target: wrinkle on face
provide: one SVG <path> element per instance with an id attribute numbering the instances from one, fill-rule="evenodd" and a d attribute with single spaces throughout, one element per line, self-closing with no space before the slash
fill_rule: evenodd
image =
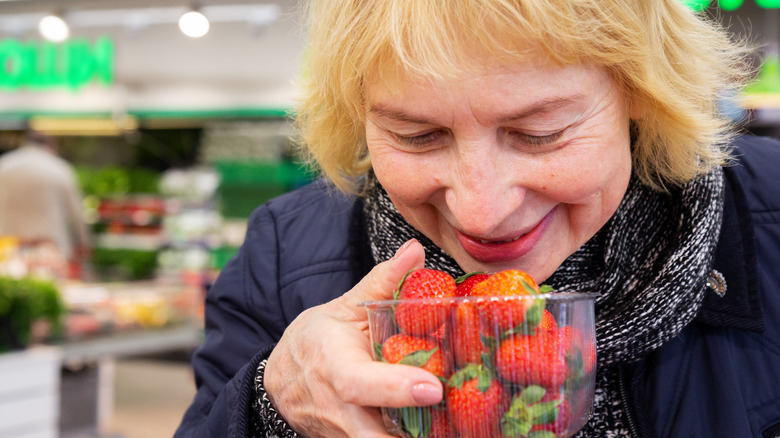
<path id="1" fill-rule="evenodd" d="M 631 171 L 629 124 L 630 116 L 626 99 L 605 70 L 591 65 L 561 66 L 541 62 L 527 63 L 510 68 L 504 65 L 484 65 L 475 73 L 456 78 L 435 79 L 408 76 L 391 88 L 380 82 L 368 84 L 366 137 L 376 175 L 405 219 L 456 259 L 464 270 L 493 271 L 510 268 L 524 269 L 541 281 L 552 273 L 562 261 L 594 235 L 614 212 L 626 190 Z M 556 213 L 549 230 L 527 255 L 500 265 L 485 265 L 472 259 L 455 236 L 460 232 L 489 240 L 493 237 L 507 236 L 532 227 L 554 208 Z M 393 133 L 404 136 L 429 130 L 441 130 L 444 134 L 433 145 L 417 148 L 402 144 Z M 526 147 L 515 133 L 540 136 L 561 131 L 560 146 L 549 148 Z"/>

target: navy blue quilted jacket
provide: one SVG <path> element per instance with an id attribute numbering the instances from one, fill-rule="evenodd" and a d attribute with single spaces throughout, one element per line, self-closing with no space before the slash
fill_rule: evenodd
<path id="1" fill-rule="evenodd" d="M 714 268 L 725 275 L 729 290 L 723 299 L 709 292 L 699 315 L 681 334 L 640 362 L 622 367 L 620 374 L 621 396 L 627 409 L 629 427 L 636 437 L 693 437 L 756 438 L 780 437 L 780 141 L 745 136 L 737 141 L 739 164 L 726 169 L 726 200 L 723 226 Z M 303 310 L 330 300 L 351 288 L 372 266 L 364 230 L 360 202 L 318 182 L 271 201 L 257 209 L 250 218 L 246 240 L 237 257 L 230 261 L 206 296 L 206 341 L 192 359 L 198 391 L 177 432 L 176 437 L 245 437 L 249 434 L 248 423 L 256 367 L 269 353 L 290 322 Z"/>

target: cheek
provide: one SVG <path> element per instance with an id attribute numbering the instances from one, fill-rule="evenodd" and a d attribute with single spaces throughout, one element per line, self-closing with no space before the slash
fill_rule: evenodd
<path id="1" fill-rule="evenodd" d="M 574 204 L 587 201 L 590 197 L 608 198 L 613 202 L 615 197 L 621 198 L 631 173 L 631 163 L 630 140 L 627 132 L 606 128 L 600 132 L 593 133 L 582 137 L 562 150 L 560 155 L 554 154 L 548 157 L 549 161 L 546 166 L 547 171 L 543 187 L 549 196 L 561 202 Z"/>
<path id="2" fill-rule="evenodd" d="M 560 163 L 556 166 L 551 166 L 543 173 L 543 180 L 539 185 L 539 191 L 546 197 L 565 204 L 577 204 L 589 202 L 592 198 L 601 196 L 613 190 L 614 179 L 619 178 L 623 171 L 617 168 L 606 168 L 598 162 L 588 163 L 577 160 L 572 160 L 564 165 Z M 630 173 L 630 163 L 628 167 Z"/>
<path id="3" fill-rule="evenodd" d="M 624 195 L 631 176 L 631 163 L 630 154 L 614 150 L 609 160 L 592 160 L 582 161 L 577 165 L 569 167 L 566 172 L 560 172 L 559 176 L 553 179 L 557 183 L 551 183 L 551 187 L 555 187 L 558 192 L 547 195 L 566 205 L 570 231 L 575 238 L 577 246 L 581 245 L 600 229 L 616 211 Z"/>
<path id="4" fill-rule="evenodd" d="M 441 179 L 435 170 L 436 166 L 424 157 L 413 154 L 404 153 L 384 143 L 375 142 L 368 145 L 374 172 L 379 181 L 392 198 L 403 203 L 411 206 L 425 202 L 440 186 Z"/>

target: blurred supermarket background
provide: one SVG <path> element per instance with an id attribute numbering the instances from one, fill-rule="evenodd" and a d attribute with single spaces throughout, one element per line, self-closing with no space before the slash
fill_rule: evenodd
<path id="1" fill-rule="evenodd" d="M 202 0 L 197 5 L 184 0 L 0 0 L 0 179 L 4 158 L 21 149 L 30 128 L 56 142 L 56 153 L 72 167 L 80 194 L 79 211 L 89 233 L 89 244 L 71 254 L 41 236 L 0 232 L 0 438 L 86 437 L 151 438 L 171 436 L 195 391 L 187 360 L 202 339 L 202 300 L 209 286 L 242 242 L 251 210 L 268 199 L 307 183 L 313 177 L 300 164 L 293 150 L 294 130 L 289 118 L 305 51 L 299 1 Z M 747 35 L 760 46 L 755 60 L 759 79 L 742 93 L 722 102 L 723 108 L 748 131 L 780 138 L 780 0 L 681 0 L 690 7 L 718 17 L 740 36 Z M 22 193 L 22 183 L 3 179 L 1 191 Z"/>

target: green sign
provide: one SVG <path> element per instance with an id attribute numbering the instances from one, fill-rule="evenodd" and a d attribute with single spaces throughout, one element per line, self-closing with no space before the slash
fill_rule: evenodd
<path id="1" fill-rule="evenodd" d="M 699 11 L 706 9 L 713 0 L 681 0 L 682 3 L 694 10 Z M 735 10 L 742 6 L 745 0 L 717 0 L 717 5 L 722 9 L 728 11 Z M 780 0 L 755 0 L 756 4 L 761 8 L 772 9 L 780 8 Z"/>
<path id="2" fill-rule="evenodd" d="M 92 82 L 108 85 L 113 84 L 114 74 L 114 42 L 107 38 L 99 38 L 91 45 L 87 39 L 76 39 L 57 44 L 48 42 L 23 42 L 11 39 L 0 41 L 0 90 L 12 91 L 21 89 L 46 90 L 61 88 L 77 90 Z"/>

